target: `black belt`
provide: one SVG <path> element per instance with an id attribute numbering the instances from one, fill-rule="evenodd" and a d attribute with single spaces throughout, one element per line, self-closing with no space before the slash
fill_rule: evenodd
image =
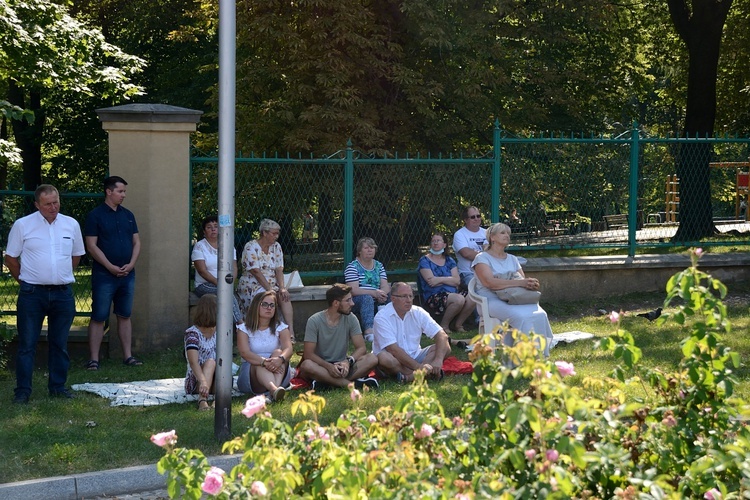
<path id="1" fill-rule="evenodd" d="M 48 290 L 65 290 L 67 289 L 69 285 L 56 285 L 36 284 L 32 284 L 33 286 L 42 288 Z"/>

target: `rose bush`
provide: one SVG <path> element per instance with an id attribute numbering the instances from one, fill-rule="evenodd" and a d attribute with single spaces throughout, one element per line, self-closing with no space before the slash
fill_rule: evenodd
<path id="1" fill-rule="evenodd" d="M 471 380 L 464 388 L 462 414 L 450 419 L 421 374 L 393 406 L 380 408 L 373 416 L 358 408 L 366 393 L 351 393 L 352 407 L 326 428 L 316 420 L 326 401 L 313 393 L 301 394 L 290 410 L 306 418 L 293 427 L 275 419 L 258 404 L 248 402 L 246 415 L 255 422 L 246 434 L 225 444 L 224 451 L 243 454 L 242 462 L 226 475 L 213 470 L 199 451 L 179 449 L 173 441 L 165 440 L 166 455 L 159 461 L 158 470 L 166 474 L 171 497 L 199 498 L 204 491 L 222 498 L 268 497 L 425 498 L 738 498 L 750 495 L 750 435 L 742 417 L 748 413 L 745 402 L 733 398 L 734 369 L 739 366 L 739 357 L 721 344 L 721 336 L 731 331 L 722 299 L 726 293 L 724 285 L 698 269 L 699 250 L 694 252 L 692 266 L 670 279 L 664 306 L 676 310 L 657 319 L 661 323 L 672 320 L 688 331 L 680 347 L 682 358 L 675 372 L 639 367 L 640 351 L 629 333 L 619 328 L 622 314 L 614 312 L 608 316 L 618 331 L 599 342 L 600 348 L 612 353 L 617 363 L 611 377 L 578 380 L 572 363 L 553 363 L 540 356 L 539 341 L 514 332 L 515 347 L 491 350 L 492 340 L 499 340 L 501 331 L 480 340 L 469 357 L 475 365 Z"/>

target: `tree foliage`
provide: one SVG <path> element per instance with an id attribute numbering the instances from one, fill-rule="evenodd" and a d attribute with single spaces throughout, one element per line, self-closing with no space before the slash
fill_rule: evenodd
<path id="1" fill-rule="evenodd" d="M 72 95 L 98 96 L 103 99 L 127 97 L 138 93 L 141 89 L 129 82 L 130 77 L 141 69 L 143 61 L 137 57 L 129 55 L 107 42 L 99 30 L 89 27 L 70 16 L 64 6 L 47 0 L 5 0 L 0 6 L 0 76 L 8 103 L 34 113 L 34 121 L 11 118 L 13 136 L 23 159 L 23 184 L 26 189 L 34 189 L 42 180 L 42 163 L 43 133 L 47 119 L 46 98 L 50 91 Z"/>

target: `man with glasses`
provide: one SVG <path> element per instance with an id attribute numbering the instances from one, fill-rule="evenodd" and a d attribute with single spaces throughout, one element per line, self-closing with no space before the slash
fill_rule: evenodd
<path id="1" fill-rule="evenodd" d="M 486 238 L 485 230 L 482 226 L 482 217 L 478 208 L 474 206 L 468 206 L 462 212 L 462 218 L 464 222 L 464 226 L 455 233 L 453 239 L 453 248 L 457 258 L 457 265 L 462 284 L 466 286 L 474 275 L 471 265 L 476 255 L 483 250 L 483 246 L 487 243 Z"/>
<path id="2" fill-rule="evenodd" d="M 374 389 L 379 387 L 377 380 L 367 375 L 377 366 L 378 360 L 374 354 L 367 353 L 359 322 L 351 312 L 354 304 L 350 286 L 342 284 L 334 284 L 326 293 L 328 308 L 313 315 L 307 321 L 304 340 L 304 351 L 303 360 L 298 367 L 300 377 L 312 381 L 312 388 L 318 390 L 325 386 L 346 387 L 353 382 L 357 389 L 367 386 Z M 347 357 L 350 339 L 355 350 Z"/>
<path id="3" fill-rule="evenodd" d="M 391 291 L 392 302 L 379 310 L 374 319 L 374 334 L 373 353 L 377 355 L 379 368 L 385 375 L 394 377 L 400 382 L 412 382 L 414 371 L 424 370 L 427 376 L 434 379 L 441 379 L 443 375 L 442 364 L 450 349 L 448 336 L 439 324 L 433 320 L 427 311 L 413 304 L 414 297 L 412 288 L 406 283 L 398 282 L 393 284 Z M 424 348 L 420 344 L 422 334 L 434 340 L 434 344 Z"/>

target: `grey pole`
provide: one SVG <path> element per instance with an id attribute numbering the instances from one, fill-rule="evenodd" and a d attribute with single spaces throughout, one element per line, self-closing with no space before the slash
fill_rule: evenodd
<path id="1" fill-rule="evenodd" d="M 221 443 L 231 438 L 232 349 L 233 330 L 232 304 L 234 288 L 234 282 L 232 274 L 233 261 L 235 205 L 234 195 L 235 189 L 235 110 L 236 7 L 235 0 L 219 0 L 219 139 L 218 194 L 219 239 L 218 252 L 218 313 L 216 334 L 217 338 L 217 367 L 215 375 L 215 436 Z"/>

